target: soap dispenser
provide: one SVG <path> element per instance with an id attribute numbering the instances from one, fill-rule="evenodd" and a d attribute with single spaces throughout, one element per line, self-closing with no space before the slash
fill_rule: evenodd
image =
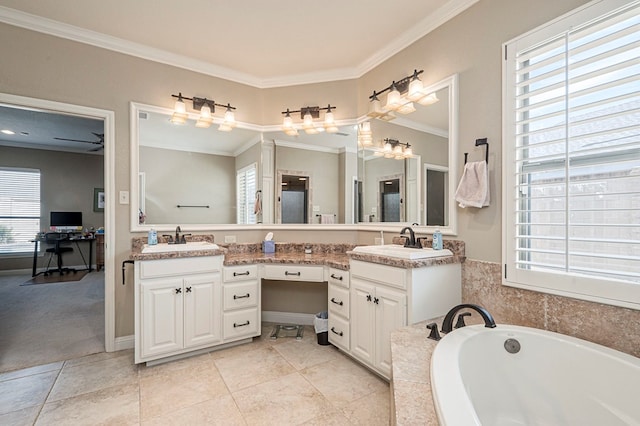
<path id="1" fill-rule="evenodd" d="M 148 232 L 148 245 L 155 245 L 158 243 L 157 236 L 157 232 L 155 229 L 151 228 Z"/>

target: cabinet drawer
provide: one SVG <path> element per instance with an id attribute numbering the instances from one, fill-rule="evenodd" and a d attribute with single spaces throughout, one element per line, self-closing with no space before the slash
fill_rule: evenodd
<path id="1" fill-rule="evenodd" d="M 350 343 L 349 326 L 349 322 L 340 317 L 329 315 L 328 328 L 329 326 L 328 336 L 329 342 L 345 351 L 350 351 Z"/>
<path id="2" fill-rule="evenodd" d="M 342 287 L 331 284 L 329 284 L 328 289 L 328 309 L 331 314 L 338 314 L 342 316 L 346 319 L 349 319 L 349 290 Z"/>
<path id="3" fill-rule="evenodd" d="M 351 277 L 359 277 L 369 281 L 371 281 L 398 288 L 405 289 L 406 285 L 407 269 L 388 266 L 374 263 L 351 260 L 350 263 L 350 273 Z"/>
<path id="4" fill-rule="evenodd" d="M 311 266 L 289 265 L 265 265 L 263 278 L 267 279 L 278 280 L 307 281 L 311 281 L 320 282 L 324 281 L 323 272 L 323 266 Z"/>
<path id="5" fill-rule="evenodd" d="M 223 324 L 223 335 L 224 341 L 238 337 L 249 337 L 257 335 L 260 325 L 258 319 L 258 308 L 252 308 L 243 310 L 224 313 Z"/>
<path id="6" fill-rule="evenodd" d="M 190 274 L 217 272 L 221 271 L 222 260 L 222 256 L 204 256 L 202 257 L 196 257 L 169 259 L 147 260 L 139 262 L 139 275 L 141 279 L 155 278 L 166 276 L 180 276 Z"/>
<path id="7" fill-rule="evenodd" d="M 225 282 L 223 291 L 224 303 L 224 311 L 257 306 L 258 294 L 258 283 L 256 279 L 254 281 L 235 283 L 230 284 Z"/>
<path id="8" fill-rule="evenodd" d="M 257 265 L 239 265 L 241 266 L 225 267 L 223 270 L 223 278 L 224 282 L 244 281 L 245 280 L 256 279 L 258 275 L 257 270 Z"/>
<path id="9" fill-rule="evenodd" d="M 328 280 L 329 284 L 333 284 L 343 286 L 341 287 L 349 288 L 349 271 L 340 270 L 335 268 L 329 268 L 329 273 Z"/>

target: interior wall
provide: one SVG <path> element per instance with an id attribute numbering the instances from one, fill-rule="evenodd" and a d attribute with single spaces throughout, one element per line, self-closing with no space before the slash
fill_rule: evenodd
<path id="1" fill-rule="evenodd" d="M 457 155 L 460 176 L 464 159 L 463 152 L 469 152 L 469 161 L 483 159 L 484 149 L 475 147 L 475 139 L 486 137 L 490 145 L 489 163 L 491 206 L 480 209 L 457 209 L 458 219 L 458 239 L 465 241 L 469 258 L 500 263 L 501 257 L 501 134 L 502 90 L 501 86 L 503 54 L 502 44 L 583 4 L 589 0 L 540 0 L 536 1 L 518 0 L 481 0 L 457 16 L 381 64 L 358 80 L 358 110 L 361 115 L 366 113 L 368 106 L 368 97 L 374 89 L 379 90 L 412 73 L 414 69 L 425 69 L 421 77 L 425 85 L 433 84 L 455 73 L 459 73 L 459 151 Z M 428 158 L 422 157 L 423 162 L 428 162 Z"/>
<path id="2" fill-rule="evenodd" d="M 99 155 L 61 152 L 0 146 L 0 167 L 17 167 L 39 169 L 41 173 L 41 208 L 40 231 L 49 231 L 51 211 L 82 211 L 83 226 L 87 228 L 98 228 L 104 226 L 104 212 L 93 212 L 94 188 L 103 188 L 103 157 Z M 0 270 L 31 269 L 33 260 L 32 252 L 22 257 L 0 258 Z M 83 265 L 82 259 L 74 245 L 74 252 L 64 255 L 64 265 Z M 85 258 L 89 252 L 86 244 L 81 244 Z M 41 257 L 38 262 L 38 267 L 44 267 L 44 261 Z M 93 260 L 95 264 L 95 250 Z"/>
<path id="3" fill-rule="evenodd" d="M 234 157 L 140 146 L 139 151 L 140 172 L 145 172 L 145 211 L 147 222 L 153 224 L 214 223 L 228 224 L 236 222 L 235 189 L 235 161 Z M 210 208 L 178 208 L 177 205 L 208 205 Z"/>

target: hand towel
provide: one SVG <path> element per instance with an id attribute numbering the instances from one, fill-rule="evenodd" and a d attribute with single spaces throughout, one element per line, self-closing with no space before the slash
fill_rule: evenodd
<path id="1" fill-rule="evenodd" d="M 255 199 L 254 210 L 254 214 L 257 215 L 262 213 L 262 207 L 261 196 L 261 192 L 256 192 Z"/>
<path id="2" fill-rule="evenodd" d="M 320 217 L 320 223 L 323 224 L 334 224 L 335 222 L 335 216 L 332 214 L 321 214 Z"/>
<path id="3" fill-rule="evenodd" d="M 465 164 L 463 174 L 455 194 L 455 200 L 459 202 L 459 206 L 463 208 L 470 206 L 480 208 L 489 205 L 490 200 L 487 163 L 484 161 L 470 162 Z"/>

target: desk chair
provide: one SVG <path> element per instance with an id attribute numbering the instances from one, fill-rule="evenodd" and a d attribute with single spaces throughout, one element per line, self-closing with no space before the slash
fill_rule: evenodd
<path id="1" fill-rule="evenodd" d="M 66 272 L 71 272 L 76 273 L 77 271 L 72 268 L 67 268 L 63 267 L 62 256 L 63 253 L 73 252 L 73 248 L 71 247 L 62 246 L 61 243 L 69 240 L 69 235 L 65 233 L 47 233 L 45 236 L 45 242 L 54 247 L 47 248 L 45 251 L 50 254 L 46 269 L 44 273 L 45 277 L 49 275 L 49 273 L 57 272 L 62 275 Z M 52 259 L 54 255 L 57 256 L 57 269 L 50 270 L 49 267 Z"/>

